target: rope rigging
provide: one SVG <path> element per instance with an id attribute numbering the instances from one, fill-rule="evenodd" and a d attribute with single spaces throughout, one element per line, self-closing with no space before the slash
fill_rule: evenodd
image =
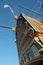
<path id="1" fill-rule="evenodd" d="M 27 10 L 34 13 L 39 15 L 39 16 L 43 17 L 43 14 L 40 14 L 40 13 L 29 8 L 26 8 L 20 5 L 17 5 L 21 8 Z"/>

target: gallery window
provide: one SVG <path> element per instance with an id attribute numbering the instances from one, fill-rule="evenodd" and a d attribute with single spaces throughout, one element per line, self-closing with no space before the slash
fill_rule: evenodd
<path id="1" fill-rule="evenodd" d="M 38 52 L 38 48 L 34 45 L 32 45 L 32 50 L 34 54 L 35 57 L 39 56 L 41 54 Z"/>
<path id="2" fill-rule="evenodd" d="M 28 54 L 31 61 L 33 58 L 32 53 L 30 49 L 28 49 Z"/>

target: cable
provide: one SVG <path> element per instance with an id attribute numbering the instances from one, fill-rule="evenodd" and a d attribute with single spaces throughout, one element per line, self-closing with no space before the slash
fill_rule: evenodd
<path id="1" fill-rule="evenodd" d="M 26 8 L 20 5 L 17 6 L 21 8 L 29 11 L 39 15 L 39 16 L 43 17 L 43 15 L 39 13 L 38 12 L 33 10 L 29 8 Z"/>

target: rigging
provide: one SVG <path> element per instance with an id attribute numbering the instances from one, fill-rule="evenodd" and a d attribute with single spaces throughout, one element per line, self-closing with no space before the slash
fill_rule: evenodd
<path id="1" fill-rule="evenodd" d="M 43 17 L 43 14 L 38 13 L 40 12 L 35 11 L 32 9 L 24 7 L 20 5 L 17 5 L 21 8 L 27 10 L 34 13 L 39 15 L 39 16 Z"/>

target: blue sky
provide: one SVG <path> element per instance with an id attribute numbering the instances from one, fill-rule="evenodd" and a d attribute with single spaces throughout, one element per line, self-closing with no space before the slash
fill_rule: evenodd
<path id="1" fill-rule="evenodd" d="M 0 27 L 1 25 L 5 26 L 16 27 L 16 23 L 13 16 L 11 12 L 8 8 L 4 9 L 4 5 L 7 4 L 11 6 L 14 11 L 15 15 L 18 15 L 22 12 L 31 17 L 35 18 L 39 20 L 43 20 L 41 19 L 43 18 L 33 13 L 26 10 L 22 9 L 18 7 L 19 4 L 24 6 L 24 7 L 33 9 L 37 11 L 42 14 L 43 14 L 43 9 L 41 8 L 40 7 L 40 6 L 37 1 L 38 0 L 0 0 Z M 16 42 L 15 44 L 14 40 L 16 37 L 15 33 L 11 30 L 7 29 L 4 29 L 0 28 L 0 65 L 19 65 L 19 61 L 17 49 Z M 43 0 L 40 0 L 40 2 L 43 2 Z M 34 15 L 34 16 L 33 17 L 33 15 Z"/>

